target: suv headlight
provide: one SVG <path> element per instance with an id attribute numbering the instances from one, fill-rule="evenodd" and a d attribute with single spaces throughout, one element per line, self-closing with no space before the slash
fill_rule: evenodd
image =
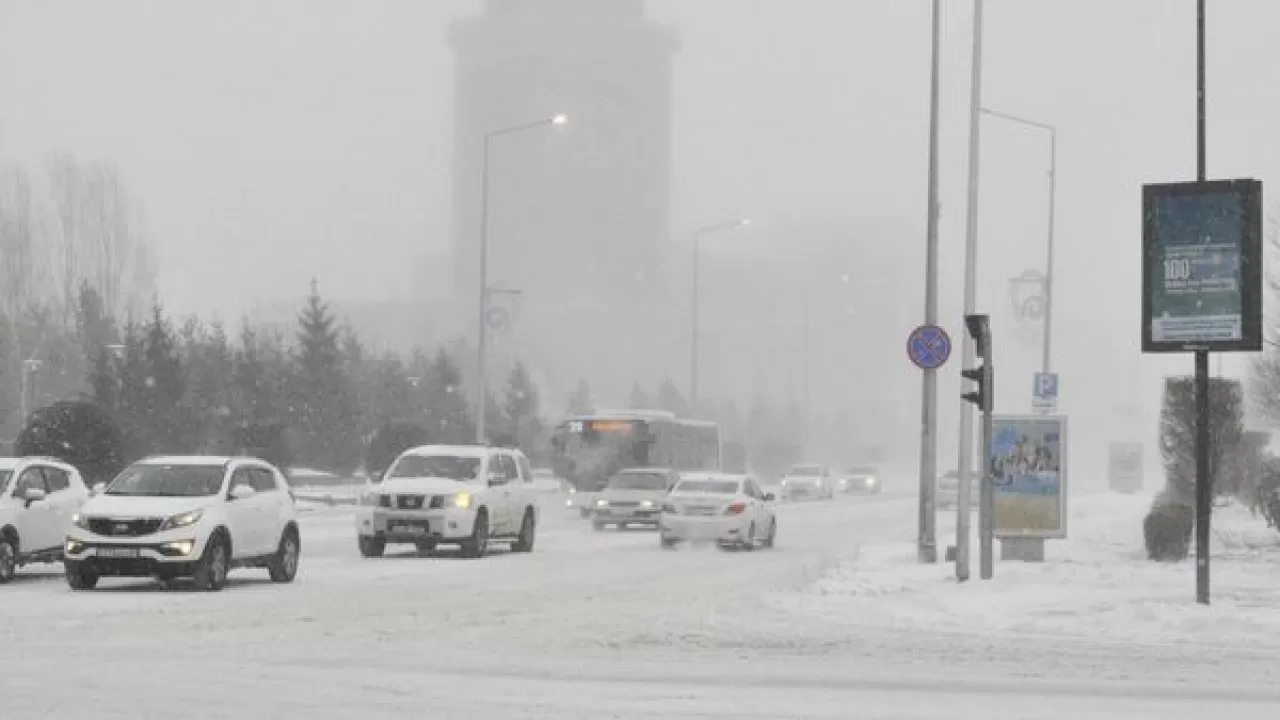
<path id="1" fill-rule="evenodd" d="M 472 504 L 472 495 L 468 492 L 464 491 L 452 495 L 451 502 L 452 507 L 462 509 L 470 508 Z"/>
<path id="2" fill-rule="evenodd" d="M 187 527 L 191 526 L 199 522 L 203 515 L 203 510 L 193 510 L 166 518 L 157 531 L 163 531 Z"/>
<path id="3" fill-rule="evenodd" d="M 83 529 L 89 529 L 88 516 L 87 516 L 80 512 L 76 512 L 71 519 L 72 524 L 76 527 Z"/>

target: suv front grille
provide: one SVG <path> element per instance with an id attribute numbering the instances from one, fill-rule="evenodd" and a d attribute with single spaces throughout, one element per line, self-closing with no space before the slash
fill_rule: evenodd
<path id="1" fill-rule="evenodd" d="M 423 508 L 426 499 L 426 495 L 398 495 L 396 498 L 396 508 L 404 510 L 419 510 Z"/>
<path id="2" fill-rule="evenodd" d="M 148 535 L 156 532 L 163 522 L 163 518 L 137 518 L 123 519 L 100 517 L 92 517 L 88 519 L 89 530 L 97 535 L 123 537 L 132 537 Z"/>

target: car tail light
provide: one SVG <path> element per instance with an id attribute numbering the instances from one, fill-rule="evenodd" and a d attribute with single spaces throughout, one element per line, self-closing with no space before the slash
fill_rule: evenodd
<path id="1" fill-rule="evenodd" d="M 740 514 L 746 510 L 746 503 L 741 501 L 736 501 L 727 507 L 725 514 L 732 515 Z"/>

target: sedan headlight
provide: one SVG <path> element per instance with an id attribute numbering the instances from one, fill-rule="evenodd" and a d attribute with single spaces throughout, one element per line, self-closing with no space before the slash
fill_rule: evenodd
<path id="1" fill-rule="evenodd" d="M 194 510 L 165 518 L 158 531 L 162 531 L 192 526 L 199 522 L 203 515 L 203 510 Z"/>
<path id="2" fill-rule="evenodd" d="M 472 496 L 470 492 L 463 491 L 453 495 L 451 499 L 451 503 L 454 508 L 467 509 L 471 507 L 472 503 Z"/>
<path id="3" fill-rule="evenodd" d="M 88 517 L 82 513 L 76 512 L 71 519 L 72 524 L 76 527 L 83 529 L 89 529 Z"/>

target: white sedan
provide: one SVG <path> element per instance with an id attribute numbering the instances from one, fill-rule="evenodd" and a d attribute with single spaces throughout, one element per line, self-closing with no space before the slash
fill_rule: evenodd
<path id="1" fill-rule="evenodd" d="M 686 474 L 673 488 L 663 504 L 659 527 L 660 540 L 662 548 L 672 548 L 681 542 L 715 542 L 723 547 L 736 547 L 749 550 L 759 547 L 773 548 L 777 530 L 773 495 L 762 490 L 757 482 L 749 476 L 722 474 Z"/>

